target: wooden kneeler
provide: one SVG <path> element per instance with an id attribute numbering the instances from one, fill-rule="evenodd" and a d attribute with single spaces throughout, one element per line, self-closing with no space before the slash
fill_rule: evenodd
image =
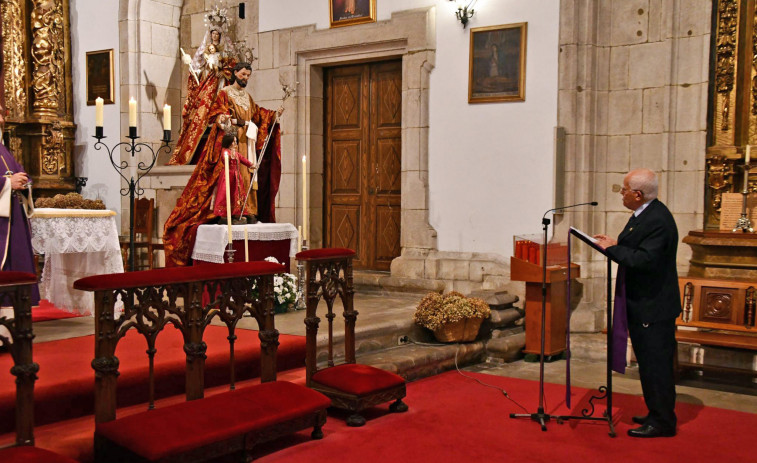
<path id="1" fill-rule="evenodd" d="M 406 395 L 406 382 L 401 376 L 371 366 L 357 364 L 355 354 L 355 324 L 358 313 L 353 306 L 353 290 L 352 262 L 355 252 L 349 249 L 329 248 L 304 251 L 297 254 L 296 259 L 305 263 L 307 292 L 306 315 L 306 381 L 307 386 L 329 397 L 334 407 L 352 411 L 346 422 L 350 426 L 362 426 L 367 422 L 360 413 L 363 409 L 394 400 L 389 409 L 393 412 L 405 412 L 409 408 L 402 400 Z M 344 308 L 345 331 L 344 336 L 344 362 L 338 365 L 334 363 L 333 322 L 334 318 L 333 305 L 337 295 L 341 298 Z M 328 353 L 327 366 L 318 368 L 316 341 L 320 319 L 316 314 L 321 297 L 326 301 L 328 326 Z"/>
<path id="2" fill-rule="evenodd" d="M 34 424 L 34 385 L 40 365 L 33 362 L 32 347 L 33 335 L 31 309 L 31 287 L 37 280 L 36 275 L 24 272 L 2 271 L 0 275 L 0 305 L 12 305 L 14 314 L 12 319 L 0 315 L 0 326 L 6 328 L 10 334 L 9 338 L 0 334 L 0 345 L 8 348 L 13 358 L 14 364 L 10 372 L 16 377 L 16 444 L 11 447 L 0 449 L 0 462 L 7 463 L 21 462 L 26 463 L 74 463 L 74 460 L 34 446 L 33 428 Z"/>

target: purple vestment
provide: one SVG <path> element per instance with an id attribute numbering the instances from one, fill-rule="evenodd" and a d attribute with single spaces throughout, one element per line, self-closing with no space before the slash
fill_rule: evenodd
<path id="1" fill-rule="evenodd" d="M 33 252 L 31 242 L 31 228 L 23 207 L 17 195 L 26 194 L 26 190 L 14 190 L 11 201 L 10 217 L 0 217 L 0 258 L 2 258 L 2 271 L 21 271 L 36 274 Z M 5 187 L 5 183 L 11 180 L 4 176 L 9 169 L 12 173 L 25 172 L 23 168 L 4 145 L 0 144 L 0 190 Z M 35 283 L 32 293 L 32 305 L 39 305 L 39 289 Z"/>

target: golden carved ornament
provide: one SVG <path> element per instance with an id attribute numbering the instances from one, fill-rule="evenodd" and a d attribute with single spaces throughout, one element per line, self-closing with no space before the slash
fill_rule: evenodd
<path id="1" fill-rule="evenodd" d="M 716 43 L 715 89 L 722 99 L 722 103 L 718 103 L 718 115 L 720 119 L 720 131 L 727 132 L 731 130 L 731 101 L 735 80 L 738 18 L 739 5 L 737 0 L 720 0 L 718 6 L 718 21 Z"/>
<path id="2" fill-rule="evenodd" d="M 64 19 L 60 0 L 34 0 L 31 15 L 31 25 L 32 37 L 31 56 L 33 65 L 32 84 L 34 113 L 37 115 L 56 116 L 63 95 L 64 75 L 64 63 L 63 48 L 57 44 L 64 43 Z"/>
<path id="3" fill-rule="evenodd" d="M 49 128 L 47 133 L 43 141 L 43 151 L 41 163 L 43 173 L 50 175 L 55 175 L 60 169 L 60 163 L 64 158 L 64 149 L 65 147 L 64 138 L 60 122 L 55 120 Z"/>
<path id="4" fill-rule="evenodd" d="M 719 217 L 722 201 L 722 194 L 730 191 L 733 181 L 734 169 L 733 165 L 735 161 L 729 160 L 724 156 L 719 155 L 708 158 L 706 163 L 707 167 L 707 185 L 710 190 L 710 209 L 715 217 Z"/>
<path id="5" fill-rule="evenodd" d="M 26 71 L 26 63 L 24 59 L 25 41 L 24 35 L 23 14 L 21 0 L 3 0 L 0 4 L 0 13 L 2 17 L 3 43 L 2 43 L 4 55 L 3 60 L 5 91 L 5 102 L 8 113 L 8 118 L 19 120 L 25 117 L 27 102 L 26 86 L 24 82 Z"/>

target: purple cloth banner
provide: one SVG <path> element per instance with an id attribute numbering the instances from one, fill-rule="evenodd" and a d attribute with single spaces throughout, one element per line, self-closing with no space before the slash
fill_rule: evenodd
<path id="1" fill-rule="evenodd" d="M 616 280 L 612 328 L 612 370 L 622 374 L 625 374 L 626 362 L 626 357 L 628 341 L 628 332 L 626 291 L 625 276 L 625 268 L 619 265 Z"/>

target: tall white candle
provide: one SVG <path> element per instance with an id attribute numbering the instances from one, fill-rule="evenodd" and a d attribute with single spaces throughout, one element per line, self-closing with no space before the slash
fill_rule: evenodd
<path id="1" fill-rule="evenodd" d="M 104 118 L 103 113 L 103 106 L 104 102 L 102 97 L 97 97 L 95 101 L 96 102 L 95 125 L 97 127 L 103 127 Z"/>
<path id="2" fill-rule="evenodd" d="M 227 218 L 228 243 L 232 245 L 232 216 L 231 203 L 230 184 L 229 161 L 229 155 L 228 151 L 224 153 L 225 179 L 225 188 L 226 198 Z"/>
<path id="3" fill-rule="evenodd" d="M 302 225 L 298 226 L 298 252 L 302 251 Z"/>
<path id="4" fill-rule="evenodd" d="M 746 148 L 745 160 L 745 164 L 749 164 L 750 163 L 751 145 L 747 145 Z"/>
<path id="5" fill-rule="evenodd" d="M 248 237 L 248 229 L 246 225 L 245 224 L 244 233 L 244 237 L 245 257 L 245 262 L 249 262 L 249 251 L 248 242 L 249 238 Z"/>
<path id="6" fill-rule="evenodd" d="M 164 131 L 170 131 L 171 129 L 171 106 L 167 104 L 164 104 L 163 111 L 163 127 Z"/>
<path id="7" fill-rule="evenodd" d="M 137 127 L 137 105 L 136 100 L 132 97 L 129 101 L 129 127 Z"/>
<path id="8" fill-rule="evenodd" d="M 303 218 L 303 222 L 302 239 L 307 241 L 308 237 L 308 212 L 307 197 L 308 193 L 307 186 L 307 157 L 305 154 L 302 159 L 302 198 Z"/>

